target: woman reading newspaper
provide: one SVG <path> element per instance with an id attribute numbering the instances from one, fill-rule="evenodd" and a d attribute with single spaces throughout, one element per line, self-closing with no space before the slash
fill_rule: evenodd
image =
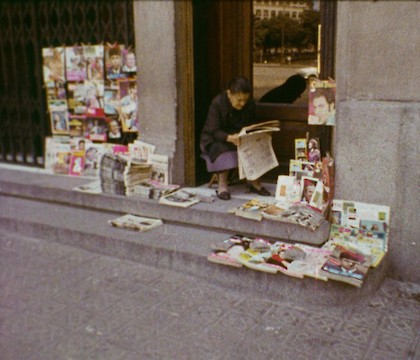
<path id="1" fill-rule="evenodd" d="M 236 77 L 231 79 L 226 90 L 217 95 L 212 101 L 208 113 L 207 118 L 201 133 L 200 146 L 202 152 L 202 156 L 206 161 L 207 171 L 218 175 L 218 188 L 216 192 L 217 196 L 223 200 L 229 200 L 231 196 L 228 190 L 228 171 L 238 167 L 238 162 L 237 147 L 239 143 L 239 133 L 243 127 L 256 123 L 255 110 L 255 103 L 251 95 L 251 86 L 247 78 L 241 77 Z M 271 195 L 261 184 L 259 179 L 250 181 L 250 191 L 265 196 Z"/>

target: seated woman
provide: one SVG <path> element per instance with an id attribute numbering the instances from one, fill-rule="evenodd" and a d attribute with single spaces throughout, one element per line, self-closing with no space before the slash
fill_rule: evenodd
<path id="1" fill-rule="evenodd" d="M 239 143 L 239 138 L 238 134 L 243 127 L 255 123 L 255 103 L 251 96 L 251 86 L 248 80 L 243 77 L 235 77 L 229 83 L 227 89 L 215 97 L 212 102 L 209 109 L 206 121 L 201 134 L 200 147 L 203 154 L 202 157 L 206 160 L 207 170 L 218 175 L 218 188 L 216 192 L 217 196 L 223 200 L 228 200 L 231 198 L 228 188 L 227 180 L 228 178 L 228 170 L 233 169 L 238 167 L 238 157 L 236 147 Z M 261 184 L 259 180 L 250 181 L 250 191 L 254 192 L 260 195 L 269 196 L 270 194 Z"/>

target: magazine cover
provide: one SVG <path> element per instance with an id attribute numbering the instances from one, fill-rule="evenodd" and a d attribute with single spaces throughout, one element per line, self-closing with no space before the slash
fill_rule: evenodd
<path id="1" fill-rule="evenodd" d="M 87 112 L 91 109 L 97 109 L 104 108 L 104 99 L 103 101 L 104 93 L 104 80 L 90 80 L 90 81 L 84 81 L 85 97 L 84 102 L 86 106 Z"/>
<path id="2" fill-rule="evenodd" d="M 87 80 L 104 80 L 104 45 L 86 45 L 88 46 L 83 46 L 83 50 L 86 62 L 86 66 L 87 74 L 86 76 Z"/>
<path id="3" fill-rule="evenodd" d="M 295 139 L 295 159 L 298 160 L 304 161 L 308 161 L 307 152 L 307 139 L 305 138 L 297 138 L 299 139 Z"/>
<path id="4" fill-rule="evenodd" d="M 344 245 L 336 245 L 333 249 L 332 255 L 328 257 L 322 268 L 325 275 L 332 279 L 348 283 L 360 287 L 361 286 L 370 266 L 370 260 L 363 253 Z"/>
<path id="5" fill-rule="evenodd" d="M 315 178 L 306 177 L 302 177 L 301 182 L 302 191 L 302 195 L 300 201 L 306 203 L 306 204 L 310 204 L 313 197 L 315 193 L 315 189 L 316 189 L 318 183 L 322 183 L 319 179 Z M 321 192 L 321 196 L 322 198 L 322 194 Z"/>
<path id="6" fill-rule="evenodd" d="M 119 113 L 122 125 L 122 130 L 125 132 L 137 132 L 139 129 L 137 106 L 138 97 L 137 94 L 137 79 L 118 80 L 119 88 L 119 92 L 120 106 Z"/>
<path id="7" fill-rule="evenodd" d="M 59 174 L 68 174 L 70 165 L 71 149 L 70 143 L 65 139 L 54 137 L 47 137 L 45 140 L 45 170 L 50 173 Z"/>
<path id="8" fill-rule="evenodd" d="M 262 212 L 269 204 L 267 202 L 258 200 L 259 199 L 252 199 L 238 207 L 228 212 L 232 212 L 237 216 L 239 216 L 245 218 L 261 221 L 263 217 Z"/>
<path id="9" fill-rule="evenodd" d="M 339 225 L 356 228 L 361 228 L 362 221 L 373 221 L 381 223 L 387 233 L 389 229 L 390 213 L 390 207 L 388 206 L 364 203 L 361 202 L 349 201 L 334 199 L 332 203 L 332 222 Z"/>
<path id="10" fill-rule="evenodd" d="M 335 126 L 335 101 L 336 85 L 335 81 L 327 80 L 316 80 L 311 83 L 311 87 L 309 91 L 309 98 L 308 121 L 308 125 L 322 125 Z"/>
<path id="11" fill-rule="evenodd" d="M 150 144 L 146 143 L 140 140 L 134 140 L 134 142 L 129 144 L 128 147 L 131 159 L 139 162 L 146 163 L 151 163 L 152 153 L 153 155 L 157 146 Z M 169 161 L 168 157 L 161 158 L 160 156 L 154 156 L 154 163 L 161 163 L 166 166 L 163 166 L 166 168 Z M 163 173 L 165 178 L 167 179 L 166 173 L 166 169 Z M 155 172 L 159 172 L 157 166 L 155 166 Z M 158 179 L 160 175 L 154 175 L 155 178 Z"/>
<path id="12" fill-rule="evenodd" d="M 93 117 L 87 116 L 82 122 L 83 129 L 83 133 L 84 137 L 92 141 L 101 142 L 107 142 L 107 125 L 105 117 Z"/>
<path id="13" fill-rule="evenodd" d="M 163 184 L 167 185 L 170 183 L 169 178 L 169 157 L 166 155 L 152 154 L 149 154 L 150 158 L 151 168 L 151 180 L 157 181 Z M 154 149 L 149 147 L 149 151 Z"/>
<path id="14" fill-rule="evenodd" d="M 126 74 L 131 77 L 137 74 L 137 64 L 135 50 L 131 48 L 128 49 L 123 50 L 123 64 L 122 72 Z"/>
<path id="15" fill-rule="evenodd" d="M 86 101 L 85 86 L 84 82 L 67 82 L 67 86 L 68 106 L 70 113 L 78 115 L 82 115 L 86 113 Z"/>
<path id="16" fill-rule="evenodd" d="M 275 196 L 275 200 L 283 204 L 291 203 L 293 202 L 295 198 L 293 195 L 294 187 L 296 180 L 294 176 L 279 175 L 277 181 Z"/>
<path id="17" fill-rule="evenodd" d="M 51 126 L 52 134 L 65 135 L 69 135 L 69 126 L 68 111 L 67 104 L 66 100 L 49 100 L 48 103 L 48 109 L 49 107 Z"/>
<path id="18" fill-rule="evenodd" d="M 163 223 L 161 219 L 157 219 L 139 216 L 127 214 L 108 222 L 113 226 L 133 230 L 139 231 L 141 232 L 149 230 L 158 226 L 162 225 Z"/>
<path id="19" fill-rule="evenodd" d="M 83 150 L 79 150 L 77 151 L 72 151 L 71 154 L 70 160 L 69 175 L 79 176 L 81 175 L 84 168 L 85 155 L 85 151 Z"/>
<path id="20" fill-rule="evenodd" d="M 110 115 L 118 115 L 119 103 L 118 93 L 118 89 L 116 88 L 105 88 L 104 93 L 104 108 L 105 114 Z"/>
<path id="21" fill-rule="evenodd" d="M 83 123 L 87 116 L 83 115 L 76 115 L 70 114 L 69 117 L 69 132 L 71 137 L 82 137 L 83 135 Z"/>
<path id="22" fill-rule="evenodd" d="M 114 44 L 110 44 L 108 43 L 105 47 L 105 61 L 106 75 L 107 79 L 111 80 L 115 80 L 120 78 L 127 77 L 127 74 L 123 73 L 123 57 L 124 45 Z"/>
<path id="23" fill-rule="evenodd" d="M 65 48 L 66 70 L 66 80 L 69 81 L 77 81 L 75 82 L 84 81 L 87 77 L 86 63 L 85 59 L 83 46 L 71 46 Z"/>
<path id="24" fill-rule="evenodd" d="M 89 143 L 85 145 L 86 150 L 85 151 L 85 157 L 84 168 L 81 175 L 88 177 L 99 177 L 100 163 L 101 159 L 105 152 L 105 146 L 100 143 Z"/>
<path id="25" fill-rule="evenodd" d="M 59 82 L 64 83 L 65 79 L 64 47 L 54 47 L 52 48 L 42 48 L 43 66 L 43 74 L 44 84 L 46 85 L 49 83 Z"/>
<path id="26" fill-rule="evenodd" d="M 308 141 L 308 161 L 313 163 L 322 161 L 321 160 L 321 154 L 320 147 L 320 143 L 318 138 L 310 138 Z"/>
<path id="27" fill-rule="evenodd" d="M 368 231 L 363 229 L 354 229 L 332 224 L 328 242 L 324 245 L 325 247 L 337 245 L 338 244 L 352 247 L 371 257 L 371 266 L 376 267 L 380 262 L 384 256 L 387 250 L 387 234 L 383 232 Z"/>
<path id="28" fill-rule="evenodd" d="M 294 176 L 297 180 L 301 180 L 302 176 L 310 177 L 314 177 L 314 171 L 316 168 L 315 163 L 312 162 L 299 160 L 291 159 L 289 163 L 289 174 L 290 176 Z"/>

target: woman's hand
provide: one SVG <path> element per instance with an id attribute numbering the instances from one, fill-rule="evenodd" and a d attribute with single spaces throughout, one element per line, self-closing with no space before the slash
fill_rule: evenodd
<path id="1" fill-rule="evenodd" d="M 226 140 L 227 142 L 231 142 L 232 143 L 236 146 L 238 146 L 240 141 L 240 139 L 238 135 L 239 134 L 231 134 L 230 136 L 229 134 Z"/>

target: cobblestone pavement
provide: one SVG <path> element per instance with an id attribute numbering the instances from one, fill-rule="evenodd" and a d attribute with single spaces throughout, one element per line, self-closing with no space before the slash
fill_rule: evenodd
<path id="1" fill-rule="evenodd" d="M 298 306 L 291 303 L 269 301 L 262 296 L 239 293 L 201 282 L 196 279 L 50 242 L 25 237 L 11 233 L 2 233 L 0 237 L 0 359 L 5 360 L 59 360 L 79 359 L 124 360 L 183 359 L 187 360 L 246 359 L 324 359 L 409 360 L 420 359 L 420 286 L 388 279 L 377 293 L 359 303 L 344 307 Z"/>

